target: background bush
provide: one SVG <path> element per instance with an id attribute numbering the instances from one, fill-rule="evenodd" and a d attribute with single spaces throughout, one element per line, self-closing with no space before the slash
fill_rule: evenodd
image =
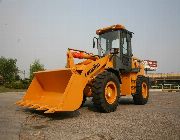
<path id="1" fill-rule="evenodd" d="M 30 84 L 30 80 L 28 79 L 24 79 L 24 80 L 15 81 L 8 83 L 6 83 L 3 85 L 7 88 L 20 89 L 27 89 L 28 88 Z"/>
<path id="2" fill-rule="evenodd" d="M 34 72 L 46 70 L 44 68 L 44 65 L 40 63 L 40 62 L 37 58 L 30 66 L 30 78 L 31 82 L 34 76 Z"/>
<path id="3" fill-rule="evenodd" d="M 29 86 L 32 80 L 34 75 L 33 73 L 38 71 L 42 71 L 45 70 L 44 67 L 44 65 L 40 63 L 40 62 L 37 58 L 30 66 L 30 75 L 29 79 L 26 78 L 22 80 L 20 76 L 18 74 L 20 71 L 16 65 L 17 59 L 7 58 L 1 56 L 0 59 L 0 85 L 2 85 L 6 87 L 6 88 L 17 89 L 27 89 Z"/>
<path id="4" fill-rule="evenodd" d="M 16 65 L 17 60 L 15 59 L 10 58 L 0 57 L 0 74 L 3 78 L 3 83 L 11 83 L 11 82 L 16 80 L 17 78 L 18 80 L 18 67 Z"/>

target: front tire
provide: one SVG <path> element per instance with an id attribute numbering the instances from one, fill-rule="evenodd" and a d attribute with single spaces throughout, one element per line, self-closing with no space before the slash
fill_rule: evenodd
<path id="1" fill-rule="evenodd" d="M 118 101 L 120 92 L 120 85 L 118 77 L 113 73 L 111 72 L 106 71 L 100 74 L 96 77 L 94 82 L 93 83 L 92 89 L 93 97 L 93 102 L 96 107 L 99 111 L 107 113 L 115 111 L 118 105 Z"/>
<path id="2" fill-rule="evenodd" d="M 83 106 L 86 101 L 86 97 L 87 96 L 83 95 L 83 99 L 80 107 L 84 107 Z"/>
<path id="3" fill-rule="evenodd" d="M 133 99 L 135 104 L 139 105 L 143 105 L 147 103 L 149 96 L 149 81 L 147 77 L 143 76 L 138 76 L 136 83 L 136 94 L 133 95 Z"/>

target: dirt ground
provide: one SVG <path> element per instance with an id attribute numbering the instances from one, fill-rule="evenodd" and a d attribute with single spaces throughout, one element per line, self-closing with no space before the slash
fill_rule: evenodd
<path id="1" fill-rule="evenodd" d="M 176 92 L 169 93 L 161 92 L 150 92 L 150 98 L 148 104 L 144 105 L 134 105 L 131 97 L 127 98 L 123 98 L 119 100 L 119 105 L 116 111 L 111 113 L 98 113 L 92 104 L 89 99 L 82 108 L 76 111 L 72 112 L 66 112 L 47 115 L 42 112 L 17 107 L 14 103 L 22 97 L 24 93 L 16 92 L 7 93 L 0 93 L 0 140 L 18 140 L 16 139 L 24 140 L 45 140 L 69 140 L 73 139 L 78 140 L 101 140 L 128 139 L 132 140 L 134 139 L 138 139 L 176 140 L 180 140 L 180 93 Z"/>

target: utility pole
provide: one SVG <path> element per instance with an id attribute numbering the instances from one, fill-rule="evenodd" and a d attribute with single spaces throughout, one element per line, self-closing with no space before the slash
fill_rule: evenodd
<path id="1" fill-rule="evenodd" d="M 25 80 L 25 69 L 23 72 L 24 78 Z"/>

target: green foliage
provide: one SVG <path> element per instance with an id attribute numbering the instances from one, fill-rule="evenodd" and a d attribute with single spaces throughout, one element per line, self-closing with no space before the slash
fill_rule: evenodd
<path id="1" fill-rule="evenodd" d="M 3 85 L 7 88 L 12 89 L 27 89 L 28 88 L 30 84 L 30 80 L 28 79 L 23 79 L 25 80 L 14 81 L 10 83 L 6 83 Z"/>
<path id="2" fill-rule="evenodd" d="M 16 89 L 23 89 L 24 87 L 23 83 L 20 81 L 16 81 L 11 83 L 11 88 Z"/>
<path id="3" fill-rule="evenodd" d="M 44 65 L 40 63 L 40 61 L 39 60 L 35 60 L 30 67 L 30 79 L 27 79 L 21 80 L 20 76 L 18 74 L 18 69 L 16 65 L 17 60 L 15 59 L 10 58 L 0 57 L 0 84 L 4 83 L 5 88 L 12 89 L 27 89 L 29 86 L 32 80 L 33 76 L 33 72 L 41 71 L 44 70 Z"/>
<path id="4" fill-rule="evenodd" d="M 40 63 L 40 62 L 37 58 L 30 66 L 30 80 L 32 81 L 34 74 L 33 73 L 38 71 L 42 71 L 45 70 L 44 67 L 44 65 Z"/>
<path id="5" fill-rule="evenodd" d="M 10 83 L 15 80 L 18 74 L 16 73 L 18 73 L 18 69 L 16 65 L 17 60 L 15 59 L 10 58 L 0 57 L 0 74 L 3 78 L 3 81 L 6 83 Z"/>
<path id="6" fill-rule="evenodd" d="M 27 89 L 29 86 L 31 82 L 30 79 L 26 79 L 28 78 L 25 79 L 20 81 L 23 83 L 23 89 Z"/>
<path id="7" fill-rule="evenodd" d="M 0 85 L 4 84 L 3 83 L 3 78 L 0 74 Z"/>
<path id="8" fill-rule="evenodd" d="M 9 92 L 23 92 L 27 90 L 21 89 L 13 89 L 7 88 L 4 86 L 0 86 L 0 93 Z"/>

